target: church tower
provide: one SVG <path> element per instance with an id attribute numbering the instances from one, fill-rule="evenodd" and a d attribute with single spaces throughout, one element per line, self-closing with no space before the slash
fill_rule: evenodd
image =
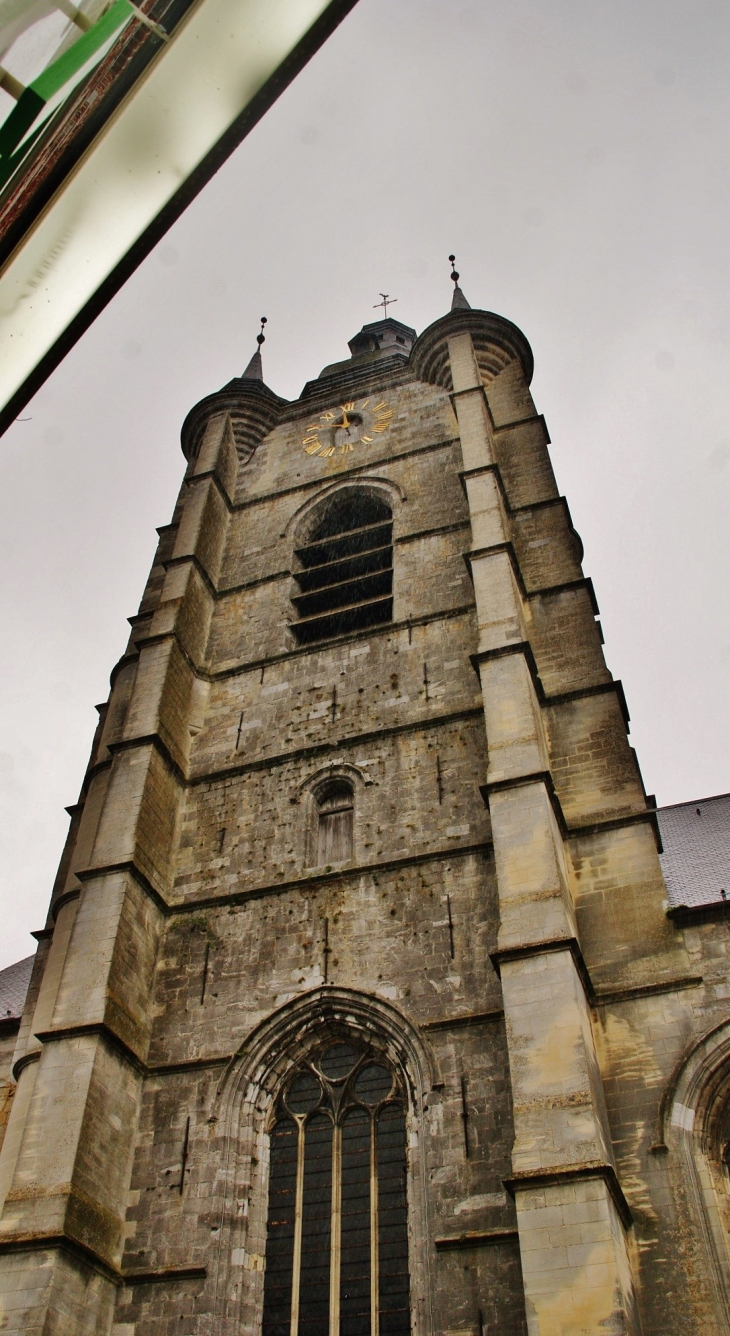
<path id="1" fill-rule="evenodd" d="M 386 314 L 350 339 L 350 358 L 329 365 L 289 403 L 263 382 L 260 345 L 245 374 L 193 407 L 181 431 L 187 472 L 105 704 L 39 946 L 13 1060 L 15 1091 L 0 1162 L 0 1329 L 53 1336 L 639 1336 L 722 1332 L 722 1219 L 702 1235 L 671 1138 L 692 1128 L 669 1117 L 687 1043 L 727 1016 L 727 1002 L 697 1003 L 703 976 L 666 904 L 657 821 L 627 737 L 627 703 L 605 664 L 595 594 L 581 567 L 581 544 L 550 467 L 547 430 L 531 399 L 532 350 L 509 320 L 468 306 L 455 274 L 453 309 L 420 334 Z"/>

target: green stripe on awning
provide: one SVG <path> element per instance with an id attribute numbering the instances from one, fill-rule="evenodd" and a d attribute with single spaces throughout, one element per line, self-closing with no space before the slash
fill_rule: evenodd
<path id="1" fill-rule="evenodd" d="M 76 40 L 73 45 L 28 85 L 10 114 L 0 128 L 0 159 L 4 170 L 0 171 L 0 188 L 17 163 L 10 166 L 8 161 L 28 132 L 48 101 L 55 96 L 134 15 L 134 11 L 128 0 L 116 0 L 91 29 Z"/>
<path id="2" fill-rule="evenodd" d="M 127 0 L 115 0 L 109 10 L 65 52 L 27 86 L 45 101 L 58 92 L 89 59 L 109 38 L 112 34 L 132 17 L 134 12 Z"/>

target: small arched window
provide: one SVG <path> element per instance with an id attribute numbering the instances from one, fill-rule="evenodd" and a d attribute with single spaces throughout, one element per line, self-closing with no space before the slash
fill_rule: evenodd
<path id="1" fill-rule="evenodd" d="M 270 1142 L 269 1202 L 262 1336 L 410 1336 L 406 1177 L 406 1133 L 404 1099 L 398 1075 L 374 1052 L 336 1041 L 295 1070 L 278 1102 Z"/>
<path id="2" fill-rule="evenodd" d="M 317 864 L 322 865 L 342 862 L 353 858 L 354 832 L 354 798 L 352 786 L 345 780 L 332 780 L 320 793 L 317 799 Z"/>
<path id="3" fill-rule="evenodd" d="M 301 568 L 294 574 L 300 591 L 293 598 L 298 618 L 293 627 L 300 643 L 307 643 L 344 634 L 392 620 L 393 604 L 392 592 L 393 578 L 392 512 L 385 500 L 360 486 L 340 491 L 317 512 L 302 546 L 298 547 L 295 555 Z"/>

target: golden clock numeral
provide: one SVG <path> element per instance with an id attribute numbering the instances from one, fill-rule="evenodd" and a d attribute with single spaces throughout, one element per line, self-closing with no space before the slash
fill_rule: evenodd
<path id="1" fill-rule="evenodd" d="M 387 429 L 387 425 L 380 425 L 374 424 L 373 431 L 377 433 L 382 433 Z"/>
<path id="2" fill-rule="evenodd" d="M 383 401 L 376 405 L 375 406 L 375 411 L 389 408 L 386 402 Z"/>
<path id="3" fill-rule="evenodd" d="M 335 452 L 335 446 L 329 446 L 331 447 L 326 447 L 320 451 L 320 457 L 328 457 L 332 456 Z"/>
<path id="4" fill-rule="evenodd" d="M 334 412 L 328 412 L 322 413 L 321 418 L 326 421 L 330 421 L 334 420 L 335 416 Z"/>
<path id="5" fill-rule="evenodd" d="M 353 411 L 355 407 L 354 400 L 353 402 L 349 402 L 341 405 L 342 410 L 346 412 L 349 411 Z"/>
<path id="6" fill-rule="evenodd" d="M 304 445 L 305 452 L 311 455 L 317 453 L 320 448 L 320 444 L 319 440 L 315 440 L 315 441 L 305 446 Z"/>
<path id="7" fill-rule="evenodd" d="M 362 402 L 363 403 L 359 406 L 363 409 L 369 405 L 370 401 L 370 399 L 369 398 Z"/>
<path id="8" fill-rule="evenodd" d="M 363 443 L 371 443 L 373 439 L 373 437 L 364 435 L 360 438 Z"/>

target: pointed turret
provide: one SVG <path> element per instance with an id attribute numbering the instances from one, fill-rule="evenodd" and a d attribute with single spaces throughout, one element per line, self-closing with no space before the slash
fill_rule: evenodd
<path id="1" fill-rule="evenodd" d="M 189 413 L 182 427 L 182 448 L 187 460 L 194 461 L 197 457 L 206 429 L 212 417 L 222 414 L 227 415 L 231 426 L 238 456 L 244 462 L 250 459 L 262 439 L 273 427 L 287 401 L 274 393 L 264 382 L 261 352 L 267 318 L 261 316 L 261 330 L 256 340 L 258 346 L 242 375 L 234 378 L 216 392 L 200 400 Z"/>
<path id="2" fill-rule="evenodd" d="M 463 292 L 458 284 L 459 274 L 455 269 L 455 256 L 450 254 L 449 259 L 452 266 L 451 278 L 454 283 L 454 290 L 452 299 L 451 310 L 470 309 L 470 305 Z"/>
<path id="3" fill-rule="evenodd" d="M 251 379 L 263 382 L 263 373 L 261 353 L 261 346 L 265 340 L 264 327 L 267 322 L 267 317 L 261 317 L 261 330 L 256 340 L 258 346 L 243 374 L 243 379 Z"/>

